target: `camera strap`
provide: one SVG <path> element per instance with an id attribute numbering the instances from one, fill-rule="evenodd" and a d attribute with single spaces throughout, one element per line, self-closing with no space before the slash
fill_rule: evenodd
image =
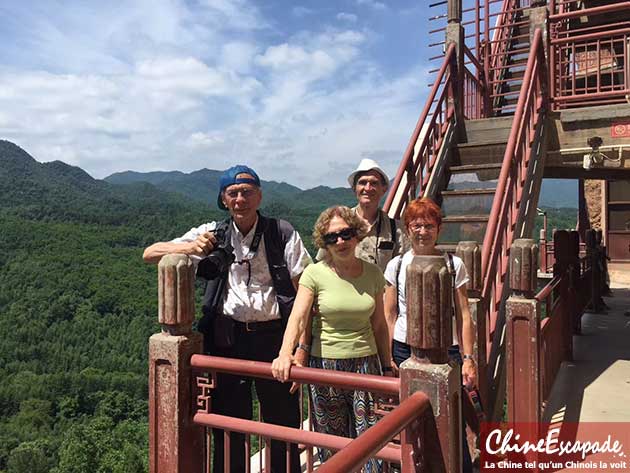
<path id="1" fill-rule="evenodd" d="M 248 252 L 243 258 L 243 259 L 235 261 L 236 265 L 241 265 L 245 264 L 247 267 L 247 280 L 246 284 L 248 287 L 251 280 L 251 261 L 254 257 L 257 251 L 261 241 L 263 234 L 264 230 L 262 227 L 262 220 L 259 216 L 256 226 L 253 239 Z"/>
<path id="2" fill-rule="evenodd" d="M 255 255 L 258 250 L 261 240 L 263 236 L 264 229 L 262 227 L 262 220 L 259 216 L 256 226 L 254 236 L 247 255 L 244 256 L 243 261 L 253 259 Z"/>

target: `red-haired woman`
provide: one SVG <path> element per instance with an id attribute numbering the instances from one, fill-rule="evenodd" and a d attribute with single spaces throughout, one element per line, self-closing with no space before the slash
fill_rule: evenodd
<path id="1" fill-rule="evenodd" d="M 405 294 L 406 270 L 414 256 L 429 255 L 443 255 L 436 247 L 442 220 L 441 210 L 431 199 L 424 198 L 412 201 L 407 207 L 403 215 L 403 225 L 413 249 L 396 257 L 388 263 L 385 273 L 387 284 L 385 291 L 385 312 L 392 341 L 392 357 L 397 367 L 411 355 L 410 348 L 406 341 L 407 323 L 406 292 Z M 456 328 L 453 332 L 453 344 L 448 351 L 450 359 L 462 365 L 462 376 L 464 384 L 471 387 L 476 386 L 477 373 L 473 354 L 474 334 L 465 285 L 469 279 L 464 265 L 461 259 L 453 255 L 452 260 L 455 272 L 455 302 Z M 468 449 L 464 448 L 464 471 L 470 471 L 471 465 Z"/>

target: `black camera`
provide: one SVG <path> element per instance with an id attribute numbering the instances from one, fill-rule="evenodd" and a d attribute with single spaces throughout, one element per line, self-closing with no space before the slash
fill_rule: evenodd
<path id="1" fill-rule="evenodd" d="M 225 222 L 218 223 L 214 231 L 215 241 L 214 249 L 199 263 L 198 274 L 208 279 L 213 278 L 227 271 L 235 259 L 234 253 L 234 249 L 226 237 L 227 235 L 228 224 Z"/>

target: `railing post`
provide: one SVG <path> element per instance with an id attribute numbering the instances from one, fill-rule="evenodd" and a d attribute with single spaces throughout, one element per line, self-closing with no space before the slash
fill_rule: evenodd
<path id="1" fill-rule="evenodd" d="M 193 424 L 192 374 L 190 364 L 191 355 L 202 352 L 202 335 L 191 331 L 195 313 L 194 302 L 195 272 L 191 261 L 186 255 L 172 255 L 163 256 L 158 266 L 158 317 L 163 331 L 150 337 L 149 348 L 149 473 L 198 473 L 204 470 L 204 428 Z"/>
<path id="2" fill-rule="evenodd" d="M 569 319 L 571 334 L 570 343 L 571 341 L 569 360 L 573 360 L 573 335 L 581 332 L 581 313 L 580 306 L 578 302 L 580 297 L 578 290 L 578 286 L 580 278 L 580 237 L 577 231 L 573 230 L 569 232 L 570 261 L 569 266 L 569 287 L 568 291 L 569 307 Z"/>
<path id="3" fill-rule="evenodd" d="M 572 360 L 572 340 L 574 329 L 574 298 L 571 297 L 571 272 L 575 263 L 574 258 L 574 245 L 571 234 L 567 230 L 557 231 L 554 237 L 554 253 L 555 257 L 554 272 L 554 277 L 560 276 L 566 278 L 566 284 L 561 284 L 558 289 L 564 299 L 562 315 L 565 319 L 564 324 L 565 351 L 564 358 L 567 360 Z"/>
<path id="4" fill-rule="evenodd" d="M 529 10 L 529 26 L 530 44 L 533 44 L 534 35 L 537 28 L 540 28 L 542 32 L 543 48 L 546 58 L 550 57 L 549 56 L 548 25 L 548 10 L 546 5 L 546 1 L 537 1 L 535 0 L 531 2 L 531 6 Z"/>
<path id="5" fill-rule="evenodd" d="M 465 32 L 461 22 L 462 16 L 462 5 L 461 0 L 448 0 L 448 22 L 446 26 L 445 50 L 447 50 L 451 43 L 455 43 L 456 47 L 456 79 L 453 85 L 453 93 L 449 95 L 448 100 L 450 105 L 454 108 L 455 112 L 458 137 L 465 133 L 464 118 L 464 105 L 465 101 L 464 92 L 464 69 L 465 55 L 464 51 L 465 45 Z"/>
<path id="6" fill-rule="evenodd" d="M 510 253 L 509 280 L 512 293 L 506 302 L 507 334 L 507 347 L 506 351 L 508 416 L 508 422 L 539 422 L 541 418 L 540 347 L 540 306 L 534 297 L 537 286 L 537 263 L 538 247 L 532 239 L 518 239 L 513 243 Z"/>
<path id="7" fill-rule="evenodd" d="M 459 367 L 453 367 L 448 362 L 447 348 L 452 344 L 452 286 L 451 277 L 441 256 L 416 256 L 408 267 L 406 275 L 407 312 L 407 341 L 411 348 L 412 356 L 400 365 L 401 390 L 400 397 L 401 402 L 417 391 L 423 391 L 429 396 L 439 436 L 439 445 L 430 444 L 430 429 L 423 429 L 426 436 L 422 437 L 423 428 L 417 425 L 409 427 L 403 432 L 401 445 L 402 472 L 429 471 L 434 472 L 461 471 L 462 448 L 461 437 L 461 373 Z"/>
<path id="8" fill-rule="evenodd" d="M 602 311 L 602 297 L 601 284 L 602 272 L 600 266 L 600 251 L 597 242 L 597 234 L 595 230 L 590 229 L 586 231 L 586 250 L 591 266 L 591 309 L 594 313 L 598 313 Z"/>
<path id="9" fill-rule="evenodd" d="M 547 252 L 547 248 L 546 233 L 545 229 L 541 229 L 539 239 L 539 252 L 540 270 L 544 273 L 546 273 L 548 269 Z"/>
<path id="10" fill-rule="evenodd" d="M 469 307 L 475 330 L 474 353 L 477 369 L 478 385 L 482 401 L 487 401 L 487 383 L 485 378 L 487 361 L 486 352 L 486 314 L 484 305 L 481 298 L 481 292 L 483 283 L 481 267 L 481 251 L 477 241 L 462 241 L 458 243 L 455 254 L 462 259 L 466 268 L 470 280 L 467 287 Z"/>

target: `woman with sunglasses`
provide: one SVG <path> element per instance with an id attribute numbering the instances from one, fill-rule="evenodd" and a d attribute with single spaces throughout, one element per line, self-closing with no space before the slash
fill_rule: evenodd
<path id="1" fill-rule="evenodd" d="M 272 362 L 272 371 L 275 378 L 284 383 L 289 378 L 291 365 L 298 363 L 294 356 L 299 337 L 309 324 L 313 303 L 317 299 L 318 311 L 313 317 L 311 347 L 299 345 L 296 350 L 311 351 L 309 367 L 365 374 L 392 375 L 389 335 L 383 307 L 383 294 L 385 280 L 378 266 L 355 257 L 355 248 L 367 231 L 366 225 L 350 208 L 340 206 L 327 209 L 318 217 L 313 234 L 315 245 L 325 250 L 324 260 L 308 266 L 300 278 L 298 291 L 278 357 Z M 371 393 L 360 391 L 350 391 L 315 385 L 310 385 L 311 411 L 316 431 L 345 437 L 354 438 L 376 423 L 375 402 Z M 371 460 L 365 467 L 365 471 L 372 472 L 381 471 L 381 461 Z M 323 461 L 330 456 L 330 451 L 319 451 Z"/>
<path id="2" fill-rule="evenodd" d="M 407 323 L 406 314 L 406 269 L 415 256 L 443 254 L 436 246 L 441 227 L 442 217 L 440 207 L 430 199 L 422 198 L 410 202 L 403 213 L 403 222 L 405 230 L 412 247 L 410 251 L 396 257 L 389 262 L 385 271 L 387 286 L 385 290 L 385 311 L 392 340 L 392 355 L 396 368 L 411 355 L 410 347 L 406 342 Z M 453 344 L 448 350 L 449 359 L 461 365 L 463 383 L 471 388 L 476 386 L 477 376 L 473 354 L 474 330 L 468 303 L 468 298 L 465 286 L 469 279 L 462 260 L 453 254 L 451 261 L 455 274 L 454 280 L 455 320 L 453 324 Z M 463 472 L 472 471 L 472 464 L 468 448 L 464 448 Z M 466 446 L 464 430 L 463 435 L 463 445 Z"/>

